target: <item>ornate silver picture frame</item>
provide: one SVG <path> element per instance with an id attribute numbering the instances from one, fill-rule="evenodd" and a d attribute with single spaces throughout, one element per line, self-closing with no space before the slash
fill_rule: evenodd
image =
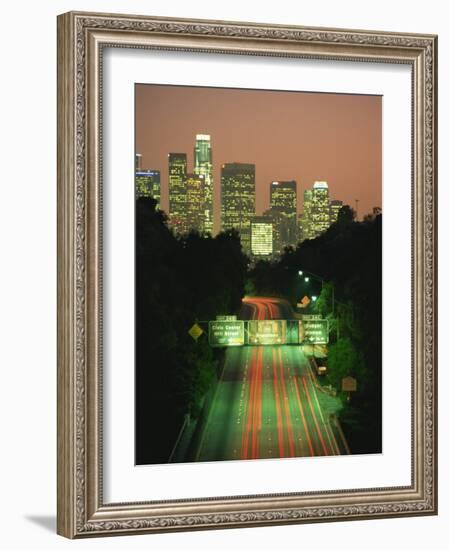
<path id="1" fill-rule="evenodd" d="M 410 516 L 437 514 L 437 266 L 436 209 L 437 161 L 437 36 L 429 35 L 300 27 L 233 22 L 161 18 L 138 16 L 71 12 L 58 16 L 58 514 L 57 531 L 68 538 L 129 534 Z M 103 222 L 104 177 L 103 134 L 104 53 L 108 49 L 201 53 L 205 55 L 237 55 L 246 60 L 259 58 L 323 60 L 333 62 L 397 64 L 410 67 L 411 105 L 411 205 L 411 311 L 400 312 L 411 325 L 411 348 L 405 358 L 410 375 L 411 422 L 402 428 L 410 431 L 410 484 L 395 486 L 361 486 L 357 488 L 283 492 L 267 491 L 261 479 L 260 490 L 250 495 L 219 494 L 202 498 L 185 498 L 180 487 L 179 498 L 154 499 L 150 488 L 146 499 L 112 502 L 106 500 L 104 466 L 106 449 L 103 443 L 106 410 L 104 406 L 104 374 L 107 367 L 103 352 L 103 325 L 105 308 L 103 250 L 106 227 Z M 130 362 L 128 376 L 133 377 L 133 366 Z"/>

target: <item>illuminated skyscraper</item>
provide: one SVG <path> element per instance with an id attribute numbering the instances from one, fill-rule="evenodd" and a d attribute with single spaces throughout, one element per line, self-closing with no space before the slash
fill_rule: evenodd
<path id="1" fill-rule="evenodd" d="M 136 198 L 146 196 L 152 196 L 157 202 L 159 206 L 160 203 L 160 172 L 157 170 L 138 170 L 135 174 Z"/>
<path id="2" fill-rule="evenodd" d="M 288 214 L 296 214 L 297 194 L 297 190 L 296 181 L 292 180 L 293 181 L 277 181 L 271 182 L 270 189 L 270 206 Z"/>
<path id="3" fill-rule="evenodd" d="M 273 256 L 273 221 L 269 216 L 263 215 L 265 216 L 254 217 L 252 218 L 250 227 L 251 237 L 251 255 L 257 259 L 267 259 Z"/>
<path id="4" fill-rule="evenodd" d="M 326 231 L 330 224 L 329 201 L 328 183 L 324 181 L 316 181 L 313 186 L 312 193 L 312 213 L 311 211 L 312 230 L 313 238 Z"/>
<path id="5" fill-rule="evenodd" d="M 210 135 L 202 134 L 198 134 L 196 137 L 196 142 L 194 152 L 194 174 L 204 176 L 204 232 L 209 233 L 213 233 L 213 184 L 212 161 L 212 152 L 210 139 Z"/>
<path id="6" fill-rule="evenodd" d="M 339 200 L 331 200 L 330 203 L 329 212 L 330 210 L 330 224 L 331 224 L 335 223 L 338 219 L 338 214 L 343 205 L 343 202 Z"/>
<path id="7" fill-rule="evenodd" d="M 205 196 L 205 175 L 187 174 L 186 179 L 186 231 L 194 230 L 200 233 L 204 233 L 205 217 L 205 210 L 204 206 Z"/>
<path id="8" fill-rule="evenodd" d="M 271 183 L 270 188 L 270 204 L 271 210 L 277 210 L 281 215 L 276 217 L 276 223 L 279 224 L 278 230 L 279 236 L 279 244 L 280 250 L 287 246 L 295 246 L 298 240 L 297 229 L 297 190 L 296 181 L 276 181 Z"/>
<path id="9" fill-rule="evenodd" d="M 182 233 L 186 231 L 186 184 L 187 162 L 187 157 L 185 153 L 169 153 L 168 158 L 168 173 L 169 195 L 169 214 L 170 224 L 177 233 Z"/>
<path id="10" fill-rule="evenodd" d="M 283 242 L 281 239 L 281 230 L 282 224 L 284 217 L 283 213 L 278 210 L 274 208 L 270 208 L 264 212 L 263 216 L 268 218 L 272 222 L 273 226 L 273 256 L 278 256 L 282 253 L 283 249 Z"/>
<path id="11" fill-rule="evenodd" d="M 304 190 L 303 208 L 303 212 L 300 218 L 300 240 L 303 241 L 309 239 L 314 238 L 312 231 L 312 215 L 313 193 L 311 189 Z"/>
<path id="12" fill-rule="evenodd" d="M 142 154 L 136 153 L 135 158 L 135 171 L 141 171 L 142 169 Z"/>
<path id="13" fill-rule="evenodd" d="M 304 190 L 304 197 L 303 212 L 299 219 L 300 220 L 301 242 L 307 239 L 314 239 L 328 229 L 334 218 L 338 216 L 338 212 L 342 205 L 341 201 L 329 201 L 329 191 L 327 182 L 323 181 L 316 181 L 312 189 Z"/>
<path id="14" fill-rule="evenodd" d="M 244 163 L 228 163 L 222 165 L 221 172 L 221 229 L 226 230 L 234 228 L 240 233 L 241 244 L 244 252 L 249 255 L 251 250 L 251 241 L 250 226 L 252 217 L 255 215 L 255 165 Z"/>

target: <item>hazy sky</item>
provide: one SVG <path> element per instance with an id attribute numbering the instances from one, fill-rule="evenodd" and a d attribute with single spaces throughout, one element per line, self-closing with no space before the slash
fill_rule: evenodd
<path id="1" fill-rule="evenodd" d="M 225 162 L 255 163 L 256 167 L 256 211 L 261 214 L 268 207 L 270 182 L 278 180 L 297 180 L 298 212 L 302 211 L 303 190 L 311 187 L 316 180 L 328 181 L 331 199 L 339 199 L 355 208 L 355 199 L 359 200 L 359 218 L 376 206 L 381 206 L 382 168 L 382 97 L 378 96 L 315 93 L 138 84 L 136 88 L 136 152 L 143 154 L 142 167 L 161 170 L 161 201 L 163 209 L 168 210 L 168 152 L 185 152 L 188 158 L 188 172 L 193 171 L 193 152 L 196 134 L 210 134 L 213 154 L 215 211 L 216 230 L 220 205 L 220 167 Z"/>

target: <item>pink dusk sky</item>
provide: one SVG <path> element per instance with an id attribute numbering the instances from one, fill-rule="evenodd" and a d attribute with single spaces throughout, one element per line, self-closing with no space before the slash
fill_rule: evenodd
<path id="1" fill-rule="evenodd" d="M 137 84 L 135 89 L 136 135 L 136 152 L 142 154 L 142 168 L 161 170 L 161 204 L 163 209 L 168 210 L 168 153 L 173 152 L 188 154 L 188 171 L 193 171 L 193 152 L 196 134 L 210 134 L 213 155 L 214 197 L 214 214 L 217 229 L 220 204 L 220 170 L 222 164 L 230 162 L 254 163 L 256 167 L 256 212 L 261 213 L 268 208 L 270 182 L 280 180 L 297 180 L 298 212 L 302 210 L 303 192 L 318 180 L 327 180 L 331 199 L 338 199 L 355 208 L 357 198 L 359 219 L 377 206 L 382 206 L 382 96 L 219 88 Z"/>

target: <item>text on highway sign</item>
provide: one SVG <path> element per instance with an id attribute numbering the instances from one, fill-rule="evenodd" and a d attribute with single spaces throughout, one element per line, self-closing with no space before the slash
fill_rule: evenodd
<path id="1" fill-rule="evenodd" d="M 225 346 L 235 346 L 244 345 L 244 321 L 209 321 L 209 344 L 214 347 Z"/>

